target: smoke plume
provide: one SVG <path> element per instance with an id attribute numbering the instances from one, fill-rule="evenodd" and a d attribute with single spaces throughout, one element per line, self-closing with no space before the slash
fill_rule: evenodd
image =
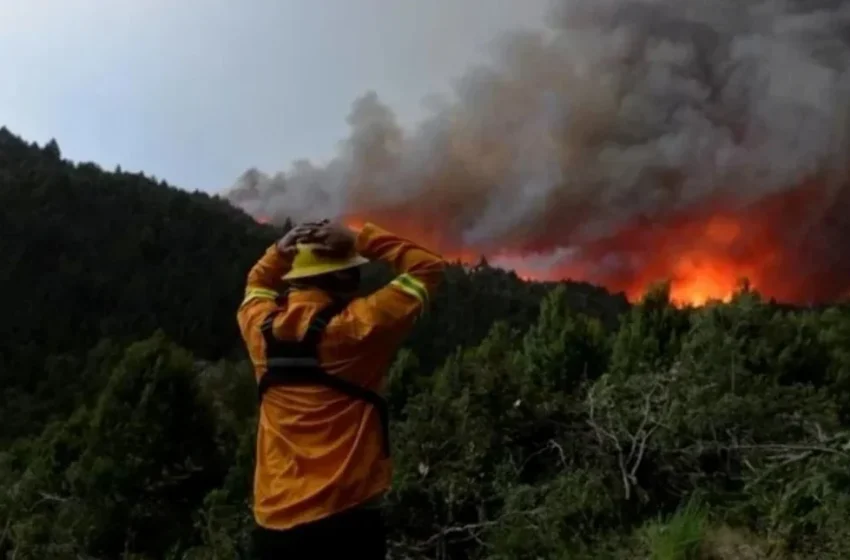
<path id="1" fill-rule="evenodd" d="M 272 220 L 338 217 L 354 223 L 370 220 L 431 245 L 448 257 L 476 260 L 480 254 L 537 279 L 584 279 L 636 297 L 652 281 L 671 279 L 674 297 L 698 303 L 709 297 L 726 297 L 742 276 L 766 295 L 793 302 L 835 301 L 850 291 L 850 182 L 848 178 L 850 127 L 850 2 L 823 0 L 752 1 L 744 0 L 562 0 L 553 3 L 546 30 L 518 33 L 502 39 L 490 65 L 471 69 L 460 81 L 452 100 L 445 101 L 414 131 L 401 130 L 391 110 L 370 92 L 354 102 L 348 121 L 351 131 L 336 158 L 324 167 L 297 161 L 289 171 L 270 176 L 253 169 L 243 174 L 228 196 L 254 216 Z"/>

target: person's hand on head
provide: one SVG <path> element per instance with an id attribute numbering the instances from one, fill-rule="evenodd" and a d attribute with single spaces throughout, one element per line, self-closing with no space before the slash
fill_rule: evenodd
<path id="1" fill-rule="evenodd" d="M 296 225 L 279 240 L 277 244 L 278 251 L 282 254 L 288 257 L 293 257 L 297 249 L 297 244 L 302 243 L 311 243 L 318 242 L 313 238 L 319 230 L 330 222 L 327 220 L 306 222 Z"/>
<path id="2" fill-rule="evenodd" d="M 354 249 L 356 241 L 356 235 L 348 228 L 340 224 L 326 222 L 310 234 L 311 238 L 309 242 L 321 245 L 322 246 L 313 250 L 316 254 L 322 256 L 337 256 L 341 257 L 349 255 Z"/>

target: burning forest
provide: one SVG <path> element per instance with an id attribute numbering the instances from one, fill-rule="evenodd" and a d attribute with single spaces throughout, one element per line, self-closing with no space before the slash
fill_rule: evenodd
<path id="1" fill-rule="evenodd" d="M 545 280 L 575 279 L 596 283 L 636 299 L 651 282 L 670 280 L 673 299 L 694 304 L 728 297 L 743 277 L 764 295 L 796 304 L 833 301 L 850 295 L 850 181 L 848 171 L 848 135 L 850 131 L 850 3 L 837 1 L 657 0 L 560 0 L 552 5 L 547 29 L 504 37 L 491 65 L 470 70 L 457 84 L 456 92 L 414 131 L 401 130 L 390 110 L 371 92 L 355 101 L 348 120 L 351 130 L 337 157 L 323 166 L 297 161 L 289 171 L 270 175 L 251 169 L 239 179 L 227 197 L 260 220 L 336 218 L 353 225 L 369 220 L 425 242 L 451 259 L 476 262 L 481 256 L 524 277 Z"/>

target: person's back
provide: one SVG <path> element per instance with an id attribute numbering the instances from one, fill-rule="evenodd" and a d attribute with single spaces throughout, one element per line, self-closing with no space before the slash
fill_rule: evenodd
<path id="1" fill-rule="evenodd" d="M 355 253 L 339 257 L 317 257 L 314 245 L 298 244 L 299 239 L 312 240 L 335 237 L 337 246 L 345 233 L 327 226 L 297 229 L 267 251 L 249 274 L 245 298 L 238 312 L 238 322 L 262 389 L 259 418 L 254 489 L 254 516 L 258 526 L 257 547 L 261 559 L 303 548 L 304 556 L 315 556 L 320 547 L 334 546 L 365 558 L 383 557 L 384 536 L 378 510 L 368 508 L 390 487 L 392 468 L 387 452 L 386 427 L 377 399 L 393 356 L 443 277 L 444 260 L 411 242 L 370 224 L 349 241 Z M 351 272 L 367 259 L 387 262 L 398 275 L 391 283 L 369 296 L 347 300 L 335 288 L 351 289 Z M 283 293 L 282 276 L 297 286 Z"/>

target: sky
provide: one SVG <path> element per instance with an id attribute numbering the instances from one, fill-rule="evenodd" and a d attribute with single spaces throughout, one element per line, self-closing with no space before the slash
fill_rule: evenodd
<path id="1" fill-rule="evenodd" d="M 425 115 L 422 100 L 430 94 L 450 91 L 454 79 L 475 63 L 487 61 L 494 40 L 504 32 L 542 25 L 549 0 L 132 0 L 0 0 L 0 123 L 28 141 L 43 143 L 55 137 L 66 159 L 95 162 L 109 170 L 120 164 L 125 171 L 142 171 L 182 188 L 219 192 L 230 187 L 241 173 L 253 166 L 269 173 L 287 169 L 292 159 L 309 158 L 319 162 L 328 159 L 349 130 L 345 120 L 355 98 L 372 89 L 393 108 L 401 124 L 411 125 Z"/>

